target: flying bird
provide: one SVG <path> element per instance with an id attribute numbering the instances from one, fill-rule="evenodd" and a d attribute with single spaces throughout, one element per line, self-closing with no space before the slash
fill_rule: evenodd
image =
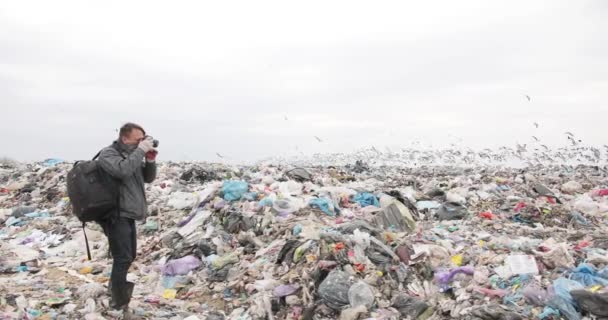
<path id="1" fill-rule="evenodd" d="M 287 122 L 288 120 L 287 116 L 284 116 L 284 118 Z"/>
<path id="2" fill-rule="evenodd" d="M 537 128 L 539 128 L 539 124 L 536 122 L 534 122 L 533 125 Z"/>
<path id="3" fill-rule="evenodd" d="M 575 136 L 570 132 L 565 132 L 565 134 L 570 136 L 573 137 Z"/>
<path id="4" fill-rule="evenodd" d="M 573 147 L 574 146 L 578 145 L 576 144 L 582 142 L 582 140 L 578 140 L 578 141 L 575 139 L 569 136 L 568 135 L 568 139 L 572 142 Z"/>
<path id="5" fill-rule="evenodd" d="M 540 141 L 537 137 L 533 136 L 531 137 L 535 139 L 534 140 L 538 142 L 539 141 Z"/>
<path id="6" fill-rule="evenodd" d="M 526 99 L 527 97 L 528 102 L 531 102 L 531 97 L 529 95 L 525 95 Z"/>
<path id="7" fill-rule="evenodd" d="M 313 137 L 319 142 L 323 142 L 319 137 L 315 136 Z"/>
<path id="8" fill-rule="evenodd" d="M 224 158 L 221 154 L 217 153 L 216 154 L 218 157 L 223 159 Z"/>

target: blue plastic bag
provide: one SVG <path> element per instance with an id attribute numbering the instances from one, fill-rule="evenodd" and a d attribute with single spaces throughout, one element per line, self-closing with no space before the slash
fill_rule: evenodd
<path id="1" fill-rule="evenodd" d="M 555 317 L 559 318 L 560 314 L 560 312 L 556 309 L 549 307 L 545 307 L 542 313 L 538 315 L 538 318 L 541 320 L 550 319 L 554 319 L 554 317 Z"/>
<path id="2" fill-rule="evenodd" d="M 52 158 L 44 160 L 43 165 L 46 166 L 50 166 L 48 167 L 54 166 L 58 164 L 60 164 L 64 162 L 64 160 L 55 158 Z"/>
<path id="3" fill-rule="evenodd" d="M 358 203 L 362 206 L 360 207 L 373 206 L 380 207 L 379 201 L 378 200 L 373 194 L 365 192 L 361 193 L 355 194 L 354 201 Z"/>
<path id="4" fill-rule="evenodd" d="M 576 281 L 560 277 L 553 282 L 553 288 L 556 296 L 558 296 L 562 298 L 569 303 L 573 305 L 577 305 L 570 293 L 570 291 L 575 290 L 584 289 L 584 286 L 580 283 Z"/>
<path id="5" fill-rule="evenodd" d="M 568 300 L 560 296 L 556 295 L 548 301 L 548 306 L 553 308 L 559 310 L 564 317 L 569 320 L 579 320 L 582 318 L 581 314 L 577 311 L 572 303 L 568 302 Z"/>
<path id="6" fill-rule="evenodd" d="M 574 269 L 570 279 L 578 282 L 586 286 L 592 286 L 597 285 L 608 286 L 608 279 L 603 278 L 597 271 L 594 266 L 585 263 L 581 263 L 576 269 Z M 604 270 L 601 271 L 604 272 Z"/>
<path id="7" fill-rule="evenodd" d="M 258 195 L 257 192 L 248 192 L 244 194 L 243 197 L 245 200 L 252 201 L 256 200 Z"/>
<path id="8" fill-rule="evenodd" d="M 261 200 L 260 200 L 258 204 L 261 207 L 272 207 L 273 203 L 273 200 L 270 198 L 265 198 Z"/>
<path id="9" fill-rule="evenodd" d="M 312 208 L 316 208 L 321 210 L 325 213 L 330 216 L 335 216 L 335 214 L 332 210 L 334 206 L 330 206 L 330 202 L 327 199 L 323 198 L 315 198 L 310 200 L 309 204 Z"/>
<path id="10" fill-rule="evenodd" d="M 233 201 L 240 200 L 243 195 L 248 191 L 248 183 L 241 181 L 235 181 L 231 180 L 224 182 L 223 187 L 224 200 L 229 201 Z"/>

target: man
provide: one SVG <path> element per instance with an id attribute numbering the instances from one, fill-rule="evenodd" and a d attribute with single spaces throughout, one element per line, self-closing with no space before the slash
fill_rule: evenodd
<path id="1" fill-rule="evenodd" d="M 111 276 L 109 287 L 112 299 L 111 308 L 127 313 L 134 286 L 133 282 L 127 282 L 127 275 L 129 268 L 136 256 L 136 233 L 135 220 L 144 220 L 147 214 L 147 208 L 144 183 L 151 183 L 156 177 L 156 167 L 155 160 L 157 153 L 153 146 L 153 139 L 145 135 L 144 129 L 139 125 L 132 123 L 127 123 L 120 128 L 119 137 L 112 145 L 103 149 L 98 159 L 100 167 L 110 175 L 119 181 L 119 211 L 108 220 L 99 222 L 107 236 L 113 260 Z"/>

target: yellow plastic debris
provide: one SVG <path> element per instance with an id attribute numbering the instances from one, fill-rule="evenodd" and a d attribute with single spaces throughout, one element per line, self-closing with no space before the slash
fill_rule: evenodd
<path id="1" fill-rule="evenodd" d="M 601 289 L 603 287 L 599 285 L 596 285 L 590 288 L 591 293 L 592 292 L 595 293 Z"/>
<path id="2" fill-rule="evenodd" d="M 174 289 L 165 289 L 163 294 L 163 298 L 168 299 L 175 299 L 177 291 Z"/>
<path id="3" fill-rule="evenodd" d="M 90 274 L 92 272 L 93 268 L 89 266 L 88 266 L 81 268 L 79 271 L 79 273 L 83 275 L 88 274 Z"/>
<path id="4" fill-rule="evenodd" d="M 462 266 L 463 262 L 463 256 L 460 254 L 456 255 L 451 257 L 451 261 L 457 266 Z"/>

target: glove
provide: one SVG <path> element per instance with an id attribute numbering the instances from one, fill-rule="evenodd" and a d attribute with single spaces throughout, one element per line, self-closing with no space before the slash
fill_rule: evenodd
<path id="1" fill-rule="evenodd" d="M 153 150 L 153 139 L 150 137 L 148 137 L 140 142 L 138 146 L 138 148 L 142 149 L 144 152 L 145 153 L 149 152 L 149 151 Z"/>
<path id="2" fill-rule="evenodd" d="M 158 151 L 154 149 L 153 149 L 149 151 L 145 154 L 146 161 L 149 162 L 154 162 L 158 153 Z"/>

